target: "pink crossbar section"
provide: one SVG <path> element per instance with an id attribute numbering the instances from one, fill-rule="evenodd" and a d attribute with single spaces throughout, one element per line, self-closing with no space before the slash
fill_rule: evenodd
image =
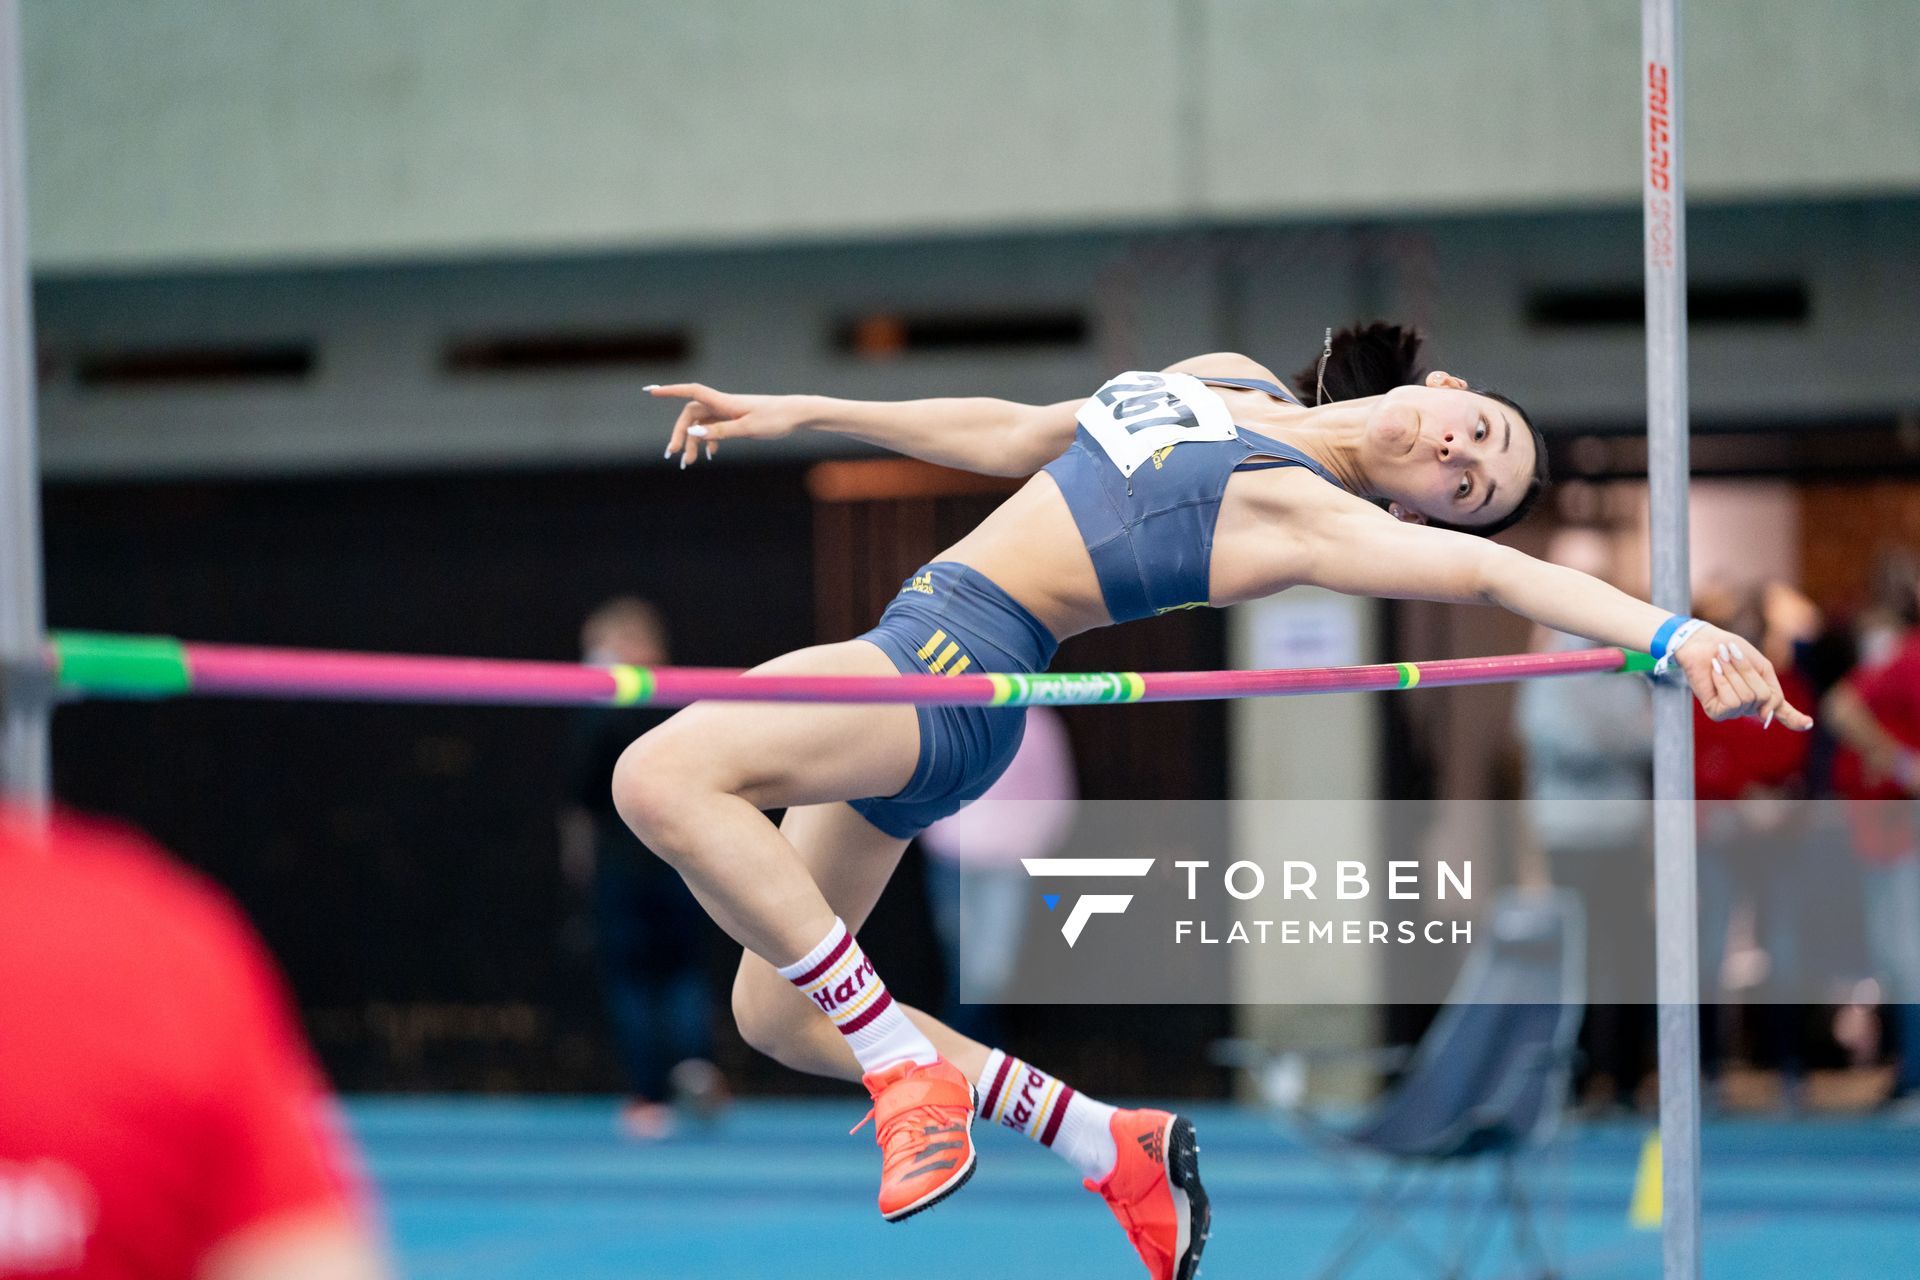
<path id="1" fill-rule="evenodd" d="M 617 687 L 612 673 L 602 668 L 560 663 L 305 650 L 190 643 L 185 647 L 193 694 L 333 700 L 558 705 L 610 703 Z"/>
<path id="2" fill-rule="evenodd" d="M 616 678 L 605 669 L 572 664 L 187 644 L 192 693 L 209 695 L 407 702 L 567 705 L 612 703 L 616 695 Z M 701 700 L 784 702 L 856 702 L 966 705 L 992 703 L 995 685 L 987 677 L 755 675 L 719 668 L 655 668 L 651 706 L 682 706 Z M 1402 672 L 1396 664 L 1337 668 L 1143 673 L 1144 701 L 1201 700 L 1398 688 Z M 1446 660 L 1418 664 L 1420 687 L 1478 684 L 1548 676 L 1620 670 L 1625 660 L 1621 649 L 1606 649 Z"/>

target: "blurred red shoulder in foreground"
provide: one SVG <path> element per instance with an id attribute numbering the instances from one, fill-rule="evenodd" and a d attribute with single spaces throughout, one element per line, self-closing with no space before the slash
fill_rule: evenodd
<path id="1" fill-rule="evenodd" d="M 132 830 L 62 813 L 43 826 L 0 808 L 0 1135 L 0 1277 L 30 1275 L 39 1280 L 281 1280 L 370 1280 L 387 1274 L 351 1148 L 274 964 L 255 933 L 225 894 Z"/>

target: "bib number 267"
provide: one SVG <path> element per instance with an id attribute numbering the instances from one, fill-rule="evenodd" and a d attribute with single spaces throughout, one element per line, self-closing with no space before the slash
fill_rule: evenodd
<path id="1" fill-rule="evenodd" d="M 1223 402 L 1210 388 L 1188 374 L 1133 371 L 1121 374 L 1103 385 L 1081 408 L 1076 418 L 1124 475 L 1129 477 L 1159 449 L 1184 442 L 1231 439 L 1236 432 Z"/>
<path id="2" fill-rule="evenodd" d="M 1152 373 L 1136 374 L 1130 382 L 1117 380 L 1104 385 L 1095 396 L 1109 408 L 1112 419 L 1132 434 L 1149 428 L 1166 426 L 1196 428 L 1200 425 L 1199 416 L 1170 389 L 1162 375 Z"/>

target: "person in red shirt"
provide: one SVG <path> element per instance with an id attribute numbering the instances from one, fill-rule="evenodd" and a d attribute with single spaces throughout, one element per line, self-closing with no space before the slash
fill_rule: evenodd
<path id="1" fill-rule="evenodd" d="M 0 809 L 0 1199 L 0 1277 L 83 1280 L 375 1280 L 388 1273 L 325 1084 L 299 1032 L 271 959 L 239 913 L 223 895 L 135 834 L 62 816 L 47 827 Z"/>
<path id="2" fill-rule="evenodd" d="M 1889 658 L 1858 669 L 1828 695 L 1823 706 L 1829 726 L 1844 748 L 1835 758 L 1835 789 L 1848 800 L 1855 851 L 1863 863 L 1868 952 L 1887 987 L 1887 998 L 1895 1020 L 1900 1056 L 1891 1102 L 1903 1117 L 1920 1123 L 1920 828 L 1912 800 L 1920 795 L 1920 624 L 1920 586 L 1911 584 L 1901 610 L 1906 629 Z"/>

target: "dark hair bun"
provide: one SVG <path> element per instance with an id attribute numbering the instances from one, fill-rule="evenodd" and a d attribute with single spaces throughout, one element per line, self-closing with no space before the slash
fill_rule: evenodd
<path id="1" fill-rule="evenodd" d="M 1420 359 L 1423 340 L 1415 330 L 1397 324 L 1375 323 L 1338 330 L 1332 336 L 1331 353 L 1322 372 L 1320 354 L 1293 378 L 1293 384 L 1305 396 L 1324 384 L 1324 393 L 1315 402 L 1338 401 L 1382 394 L 1396 387 L 1419 382 L 1427 372 Z"/>

